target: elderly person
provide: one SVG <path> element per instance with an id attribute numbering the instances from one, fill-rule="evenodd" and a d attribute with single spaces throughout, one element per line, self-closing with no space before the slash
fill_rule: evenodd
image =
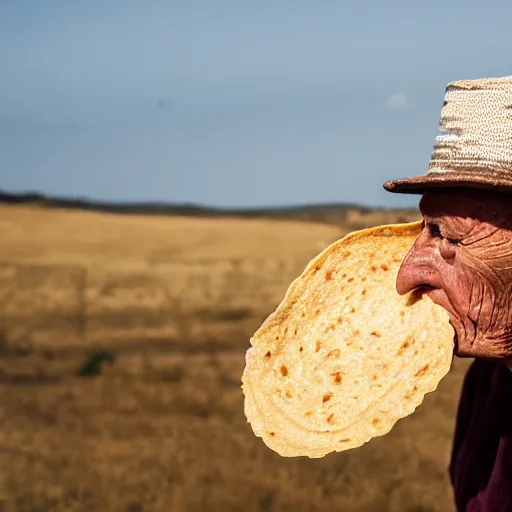
<path id="1" fill-rule="evenodd" d="M 512 372 L 512 271 L 512 77 L 493 79 L 459 81 L 448 85 L 440 123 L 442 134 L 437 138 L 428 172 L 419 176 L 387 182 L 383 187 L 392 192 L 422 194 L 420 208 L 424 221 L 424 228 L 402 263 L 397 279 L 397 291 L 402 294 L 421 287 L 435 303 L 446 309 L 455 332 L 455 356 L 475 358 L 465 377 L 459 405 L 450 465 L 450 475 L 458 511 L 500 512 L 512 511 Z"/>

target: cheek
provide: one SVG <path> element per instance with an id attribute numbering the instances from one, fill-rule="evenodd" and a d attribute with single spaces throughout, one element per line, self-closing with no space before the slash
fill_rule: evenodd
<path id="1" fill-rule="evenodd" d="M 461 316 L 465 316 L 470 308 L 472 302 L 475 297 L 475 292 L 478 287 L 477 279 L 479 276 L 464 266 L 456 263 L 452 265 L 447 265 L 441 270 L 440 274 L 442 282 L 442 287 L 450 303 L 455 311 Z"/>

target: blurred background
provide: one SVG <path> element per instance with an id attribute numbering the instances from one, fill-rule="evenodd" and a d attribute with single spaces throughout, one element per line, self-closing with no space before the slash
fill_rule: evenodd
<path id="1" fill-rule="evenodd" d="M 417 196 L 395 196 L 382 190 L 384 180 L 425 172 L 435 137 L 446 84 L 455 79 L 510 75 L 512 3 L 502 1 L 360 2 L 283 0 L 279 2 L 131 1 L 3 0 L 0 4 L 0 454 L 0 510 L 5 511 L 310 511 L 447 511 L 453 509 L 447 469 L 459 389 L 468 361 L 456 361 L 451 372 L 414 415 L 399 422 L 390 434 L 358 449 L 317 460 L 282 459 L 254 437 L 244 415 L 240 380 L 250 336 L 281 300 L 288 286 L 314 255 L 349 231 L 373 225 L 418 219 Z"/>

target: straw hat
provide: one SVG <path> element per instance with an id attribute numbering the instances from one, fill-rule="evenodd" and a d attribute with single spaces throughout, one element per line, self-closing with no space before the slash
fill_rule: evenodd
<path id="1" fill-rule="evenodd" d="M 389 181 L 383 185 L 387 191 L 401 193 L 422 193 L 427 189 L 443 187 L 467 187 L 499 190 L 512 192 L 512 76 L 506 77 L 456 81 L 447 86 L 439 125 L 442 133 L 436 139 L 429 166 L 428 171 L 422 175 Z"/>

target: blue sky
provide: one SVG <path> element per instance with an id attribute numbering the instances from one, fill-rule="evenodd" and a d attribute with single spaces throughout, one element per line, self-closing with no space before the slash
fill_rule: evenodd
<path id="1" fill-rule="evenodd" d="M 352 200 L 367 205 L 416 205 L 418 197 L 389 194 L 381 188 L 386 179 L 425 172 L 434 141 L 446 84 L 454 79 L 512 75 L 512 2 L 459 0 L 419 2 L 388 0 L 358 1 L 214 1 L 1 0 L 0 9 L 0 188 L 115 200 L 155 200 L 227 206 L 253 206 Z"/>

